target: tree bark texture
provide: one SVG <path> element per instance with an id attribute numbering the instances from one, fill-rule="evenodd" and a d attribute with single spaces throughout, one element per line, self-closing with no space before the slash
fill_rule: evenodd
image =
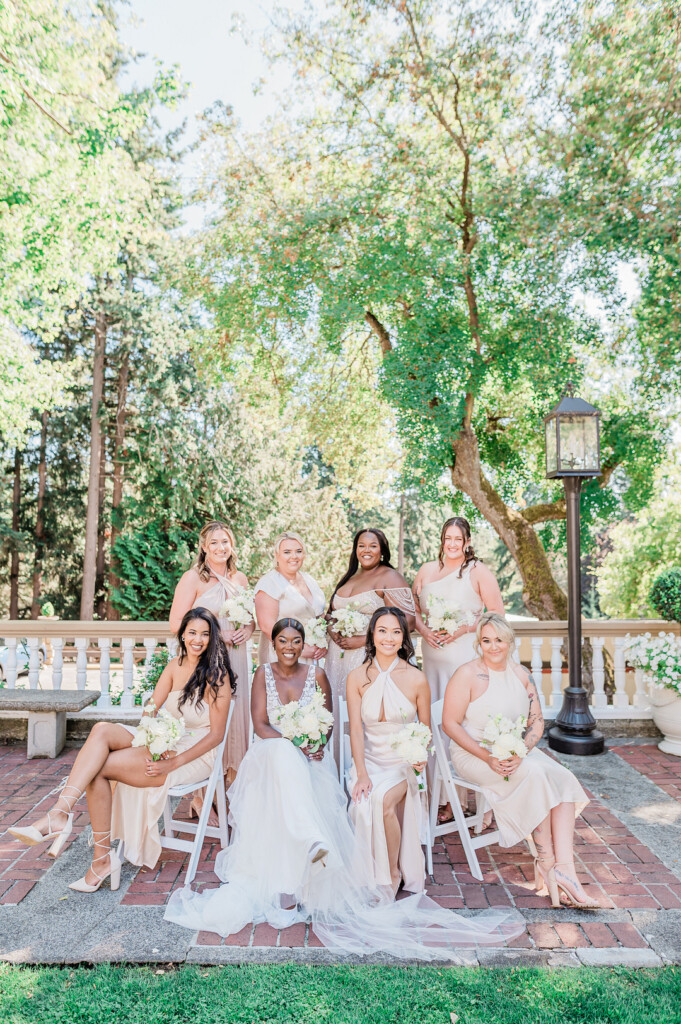
<path id="1" fill-rule="evenodd" d="M 35 529 L 34 534 L 35 551 L 32 590 L 31 619 L 37 619 L 41 611 L 40 600 L 42 589 L 42 583 L 43 563 L 45 544 L 44 504 L 45 500 L 47 475 L 46 456 L 46 449 L 48 414 L 44 411 L 41 418 L 41 431 L 38 472 L 38 486 Z"/>
<path id="2" fill-rule="evenodd" d="M 14 620 L 18 619 L 19 603 L 19 579 L 20 563 L 19 544 L 21 485 L 21 469 L 22 463 L 20 450 L 16 448 L 14 458 L 13 490 L 12 503 L 12 528 L 13 534 L 10 567 L 10 598 L 9 617 Z"/>
<path id="3" fill-rule="evenodd" d="M 106 613 L 109 620 L 119 620 L 120 614 L 111 603 L 111 596 L 114 590 L 121 585 L 117 570 L 118 568 L 114 553 L 115 542 L 120 533 L 119 510 L 123 495 L 124 464 L 126 425 L 127 390 L 129 377 L 130 357 L 129 348 L 125 346 L 119 370 L 117 389 L 117 402 L 114 437 L 113 466 L 113 488 L 112 497 L 109 582 Z"/>
<path id="4" fill-rule="evenodd" d="M 98 497 L 98 525 L 95 588 L 97 617 L 101 619 L 105 617 L 106 605 L 105 583 L 106 579 L 106 550 L 107 528 L 104 516 L 104 508 L 106 493 L 106 457 L 107 453 L 106 436 L 103 436 L 100 453 Z"/>
<path id="5" fill-rule="evenodd" d="M 93 620 L 96 571 L 99 508 L 99 481 L 101 458 L 101 450 L 103 442 L 100 408 L 103 396 L 105 355 L 107 328 L 106 318 L 103 311 L 98 310 L 95 316 L 94 332 L 93 389 L 91 411 L 91 439 L 85 534 L 85 542 L 80 617 L 83 622 Z"/>

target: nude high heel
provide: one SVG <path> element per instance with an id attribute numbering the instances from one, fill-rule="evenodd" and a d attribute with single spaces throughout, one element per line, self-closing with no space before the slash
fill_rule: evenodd
<path id="1" fill-rule="evenodd" d="M 564 894 L 565 901 L 564 905 L 578 909 L 612 909 L 613 905 L 610 903 L 606 904 L 588 897 L 585 901 L 581 901 L 578 896 L 569 879 L 564 872 L 560 870 L 561 865 L 556 865 L 559 869 L 556 877 L 555 875 L 557 888 Z"/>
<path id="2" fill-rule="evenodd" d="M 98 890 L 107 877 L 110 877 L 110 887 L 112 891 L 117 891 L 120 885 L 121 869 L 121 862 L 116 851 L 111 847 L 108 852 L 93 859 L 90 869 L 98 880 L 95 884 L 87 883 L 84 876 L 68 886 L 72 890 L 85 893 L 92 893 Z M 93 831 L 87 844 L 91 846 L 98 845 L 111 839 L 111 832 L 97 832 Z M 105 860 L 108 856 L 110 863 L 109 870 L 103 875 L 99 875 L 92 865 L 98 861 Z M 96 839 L 97 834 L 102 838 Z"/>
<path id="3" fill-rule="evenodd" d="M 538 893 L 542 892 L 544 889 L 548 889 L 548 893 L 550 897 L 552 906 L 555 910 L 563 906 L 560 899 L 555 873 L 555 867 L 553 863 L 549 868 L 546 864 L 542 865 L 538 857 L 534 858 L 535 888 Z"/>
<path id="4" fill-rule="evenodd" d="M 309 852 L 309 859 L 312 864 L 320 863 L 325 868 L 329 851 L 327 846 L 323 841 L 319 841 L 314 843 Z"/>
<path id="5" fill-rule="evenodd" d="M 23 828 L 13 827 L 7 830 L 9 834 L 30 846 L 36 845 L 54 839 L 53 844 L 47 852 L 48 856 L 56 858 L 61 851 L 72 831 L 73 816 L 72 809 L 83 794 L 75 787 L 67 784 L 63 788 L 59 798 L 68 803 L 68 811 L 61 808 L 55 808 L 47 814 L 48 832 L 43 834 L 34 825 Z M 62 829 L 53 829 L 50 820 L 50 814 L 58 810 L 67 814 L 67 819 Z M 71 789 L 76 795 L 76 797 L 65 795 L 65 790 Z"/>

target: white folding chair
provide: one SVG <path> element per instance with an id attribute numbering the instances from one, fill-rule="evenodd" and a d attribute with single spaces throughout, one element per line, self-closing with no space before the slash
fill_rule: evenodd
<path id="1" fill-rule="evenodd" d="M 350 738 L 345 728 L 349 723 L 347 708 L 347 703 L 344 698 L 339 698 L 339 719 L 338 726 L 340 733 L 339 773 L 341 782 L 345 787 L 348 797 L 351 798 L 350 773 L 350 767 L 352 760 Z M 433 872 L 432 847 L 433 843 L 428 801 L 426 773 L 425 771 L 416 776 L 419 783 L 424 785 L 425 811 L 423 825 L 422 843 L 426 849 L 427 872 L 432 878 Z"/>
<path id="2" fill-rule="evenodd" d="M 223 758 L 223 752 L 235 704 L 231 701 L 223 739 L 215 751 L 215 760 L 210 776 L 206 779 L 173 787 L 168 791 L 164 814 L 164 827 L 160 837 L 162 847 L 191 853 L 184 884 L 190 886 L 195 876 L 205 836 L 219 839 L 222 849 L 228 845 L 227 807 L 225 793 Z M 202 810 L 197 824 L 173 818 L 170 798 L 181 798 L 205 787 Z M 217 795 L 218 826 L 209 826 L 208 821 L 213 805 L 213 794 Z M 176 836 L 176 832 L 193 834 L 194 839 L 183 839 Z"/>

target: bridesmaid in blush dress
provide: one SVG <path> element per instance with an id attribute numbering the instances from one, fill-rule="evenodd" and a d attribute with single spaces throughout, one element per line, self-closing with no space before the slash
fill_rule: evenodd
<path id="1" fill-rule="evenodd" d="M 385 534 L 380 529 L 370 528 L 355 533 L 348 570 L 337 584 L 329 604 L 327 614 L 330 641 L 325 666 L 332 690 L 334 717 L 338 716 L 338 698 L 346 696 L 346 680 L 349 673 L 363 663 L 366 636 L 344 637 L 333 630 L 333 611 L 353 603 L 369 618 L 378 608 L 386 606 L 397 607 L 405 613 L 409 631 L 414 629 L 414 604 L 411 591 L 405 579 L 391 564 L 390 548 Z M 337 730 L 334 740 L 334 755 L 337 762 L 339 754 L 339 738 Z"/>
<path id="2" fill-rule="evenodd" d="M 535 863 L 535 881 L 538 891 L 547 885 L 554 907 L 560 907 L 559 890 L 568 905 L 583 909 L 607 906 L 586 895 L 578 879 L 574 863 L 573 842 L 575 819 L 588 803 L 588 797 L 573 773 L 537 748 L 543 733 L 543 719 L 539 697 L 531 673 L 511 660 L 515 639 L 513 631 L 503 617 L 493 612 L 481 616 L 475 639 L 481 656 L 460 668 L 449 682 L 444 700 L 443 729 L 451 739 L 450 754 L 457 775 L 480 785 L 493 811 L 500 834 L 499 846 L 512 847 L 532 833 L 538 853 Z M 522 759 L 514 755 L 500 760 L 481 744 L 486 725 L 498 713 L 513 721 L 523 715 L 527 720 L 524 738 L 528 753 Z"/>
<path id="3" fill-rule="evenodd" d="M 199 549 L 195 565 L 183 574 L 176 588 L 169 618 L 171 630 L 176 631 L 184 615 L 189 609 L 199 606 L 207 608 L 218 618 L 222 636 L 228 648 L 231 665 L 237 680 L 235 706 L 225 747 L 223 760 L 227 785 L 233 780 L 247 749 L 250 735 L 249 672 L 248 641 L 255 627 L 255 622 L 240 627 L 220 614 L 226 599 L 235 596 L 240 589 L 248 587 L 247 577 L 237 569 L 234 535 L 228 525 L 215 519 L 205 525 L 199 534 Z M 200 813 L 200 798 L 196 796 L 192 802 L 193 812 Z M 217 824 L 216 818 L 209 823 Z"/>
<path id="4" fill-rule="evenodd" d="M 276 567 L 259 579 L 255 587 L 255 603 L 257 620 L 261 633 L 258 652 L 258 661 L 260 666 L 275 660 L 274 648 L 271 641 L 272 628 L 278 620 L 289 617 L 299 620 L 304 626 L 312 619 L 323 615 L 325 604 L 324 594 L 314 579 L 302 569 L 306 552 L 302 538 L 295 533 L 285 532 L 276 540 L 274 547 Z M 301 659 L 303 663 L 318 661 L 326 655 L 326 649 L 306 643 Z"/>
<path id="5" fill-rule="evenodd" d="M 362 857 L 374 867 L 375 884 L 391 886 L 395 894 L 402 883 L 408 891 L 421 892 L 425 883 L 425 864 L 422 846 L 427 808 L 424 794 L 419 792 L 416 770 L 421 771 L 426 762 L 412 765 L 402 761 L 390 745 L 406 723 L 419 721 L 430 728 L 430 690 L 425 675 L 410 663 L 414 650 L 403 612 L 395 608 L 382 608 L 374 612 L 368 629 L 364 664 L 350 673 L 347 682 L 348 711 L 353 762 L 351 772 L 352 802 L 350 811 Z"/>

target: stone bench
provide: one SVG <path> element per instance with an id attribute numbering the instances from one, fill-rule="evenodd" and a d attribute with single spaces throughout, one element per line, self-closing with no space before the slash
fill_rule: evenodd
<path id="1" fill-rule="evenodd" d="M 0 710 L 28 712 L 27 758 L 45 757 L 56 758 L 63 748 L 66 734 L 66 712 L 77 712 L 95 702 L 100 695 L 98 691 L 90 690 L 58 690 L 0 689 Z"/>

